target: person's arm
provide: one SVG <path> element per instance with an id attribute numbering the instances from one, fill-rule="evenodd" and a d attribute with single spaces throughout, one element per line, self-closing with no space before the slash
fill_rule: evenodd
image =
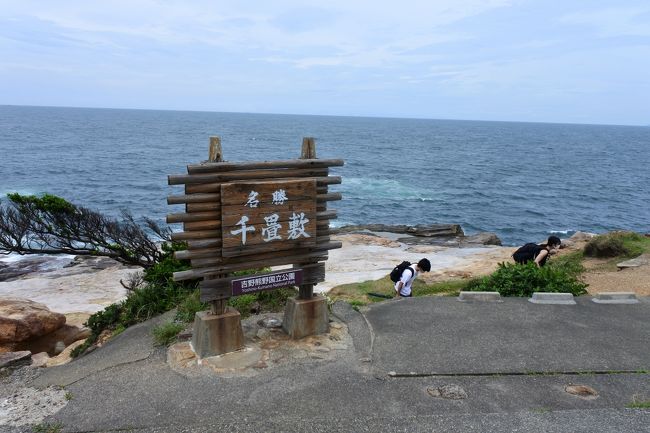
<path id="1" fill-rule="evenodd" d="M 401 289 L 403 288 L 404 284 L 401 280 L 397 283 L 397 289 L 396 287 L 397 295 L 397 296 L 401 296 Z"/>
<path id="2" fill-rule="evenodd" d="M 548 250 L 546 249 L 542 249 L 535 259 L 534 262 L 536 263 L 537 267 L 541 267 L 541 263 L 548 254 Z"/>
<path id="3" fill-rule="evenodd" d="M 397 295 L 401 297 L 401 289 L 407 284 L 409 280 L 413 277 L 414 273 L 413 269 L 409 267 L 405 269 L 402 273 L 400 280 L 397 284 Z"/>

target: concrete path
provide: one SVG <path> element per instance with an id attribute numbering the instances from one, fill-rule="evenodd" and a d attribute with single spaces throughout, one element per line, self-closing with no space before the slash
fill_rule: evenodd
<path id="1" fill-rule="evenodd" d="M 402 373 L 433 374 L 487 374 L 569 372 L 598 372 L 650 370 L 650 303 L 646 302 L 630 305 L 610 305 L 596 304 L 588 297 L 576 298 L 577 305 L 552 305 L 534 304 L 523 298 L 509 298 L 499 302 L 460 302 L 455 298 L 426 297 L 422 298 L 407 298 L 375 305 L 365 313 L 376 337 L 374 343 L 374 367 L 380 371 Z"/>
<path id="2" fill-rule="evenodd" d="M 346 323 L 355 345 L 328 362 L 307 358 L 249 376 L 223 377 L 208 369 L 176 370 L 167 365 L 165 350 L 152 348 L 149 333 L 153 322 L 128 329 L 114 341 L 90 354 L 95 357 L 48 369 L 29 384 L 34 387 L 65 385 L 72 398 L 64 408 L 45 422 L 62 424 L 64 432 L 114 431 L 155 432 L 302 432 L 348 431 L 353 432 L 442 432 L 461 431 L 484 432 L 650 432 L 650 410 L 625 408 L 632 401 L 650 401 L 649 299 L 634 305 L 597 305 L 586 296 L 573 306 L 538 305 L 522 299 L 506 299 L 501 303 L 462 303 L 453 298 L 436 297 L 389 301 L 373 305 L 361 314 L 342 303 L 335 304 L 333 319 Z M 0 426 L 0 432 L 32 431 L 25 427 Z M 571 385 L 582 392 L 570 394 Z"/>

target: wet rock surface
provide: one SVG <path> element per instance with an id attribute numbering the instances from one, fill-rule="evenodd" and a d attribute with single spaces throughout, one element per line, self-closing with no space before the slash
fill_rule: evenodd
<path id="1" fill-rule="evenodd" d="M 45 270 L 51 259 L 46 257 L 25 257 L 24 259 L 17 261 L 7 263 L 5 262 L 0 262 L 0 282 L 14 280 L 22 276 L 36 272 Z"/>
<path id="2" fill-rule="evenodd" d="M 474 235 L 466 236 L 459 224 L 404 225 L 368 224 L 370 225 L 354 225 L 341 227 L 336 230 L 336 234 L 355 233 L 369 234 L 377 236 L 388 233 L 398 235 L 394 238 L 398 242 L 410 245 L 452 246 L 457 247 L 479 245 L 502 245 L 501 241 L 495 233 L 479 233 Z M 402 234 L 409 236 L 404 237 L 398 236 Z"/>
<path id="3" fill-rule="evenodd" d="M 0 369 L 5 368 L 9 369 L 31 364 L 31 357 L 32 353 L 29 351 L 18 351 L 16 352 L 10 352 L 0 353 Z"/>
<path id="4" fill-rule="evenodd" d="M 338 233 L 351 233 L 367 231 L 374 232 L 387 232 L 401 234 L 408 234 L 413 236 L 430 237 L 448 237 L 463 236 L 464 232 L 459 224 L 440 224 L 418 225 L 396 225 L 374 224 L 368 224 L 366 225 L 351 225 L 342 227 L 337 229 Z"/>

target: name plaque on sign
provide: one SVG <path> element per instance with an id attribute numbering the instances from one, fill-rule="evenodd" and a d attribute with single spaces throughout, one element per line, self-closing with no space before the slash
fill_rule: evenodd
<path id="1" fill-rule="evenodd" d="M 283 287 L 301 285 L 303 278 L 303 269 L 292 269 L 285 271 L 281 271 L 273 273 L 236 279 L 231 281 L 232 289 L 232 295 L 234 296 L 257 292 L 259 291 L 277 289 Z"/>

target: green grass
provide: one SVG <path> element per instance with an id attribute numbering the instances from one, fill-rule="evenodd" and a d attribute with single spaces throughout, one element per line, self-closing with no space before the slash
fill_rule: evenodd
<path id="1" fill-rule="evenodd" d="M 550 408 L 542 407 L 543 408 L 532 409 L 531 412 L 538 414 L 543 414 L 551 412 L 551 410 Z"/>
<path id="2" fill-rule="evenodd" d="M 354 283 L 337 286 L 328 292 L 328 296 L 334 300 L 343 300 L 348 302 L 354 307 L 358 307 L 387 300 L 386 298 L 378 297 L 369 295 L 369 293 L 376 293 L 382 295 L 393 297 L 395 296 L 394 284 L 387 276 L 378 280 L 371 280 L 358 283 Z M 438 295 L 457 296 L 462 289 L 468 284 L 470 280 L 452 280 L 441 282 L 427 284 L 420 279 L 416 279 L 413 284 L 413 296 L 433 296 Z"/>
<path id="3" fill-rule="evenodd" d="M 168 346 L 173 343 L 174 343 L 179 332 L 183 330 L 185 326 L 183 323 L 173 322 L 169 322 L 156 327 L 153 330 L 154 341 L 156 345 L 161 346 Z"/>
<path id="4" fill-rule="evenodd" d="M 64 426 L 60 423 L 42 423 L 35 425 L 32 427 L 32 431 L 36 433 L 59 433 L 63 427 Z"/>
<path id="5" fill-rule="evenodd" d="M 414 284 L 413 291 L 413 296 L 431 296 L 436 295 L 453 296 L 457 296 L 470 284 L 472 280 L 462 279 L 457 279 L 455 280 L 450 280 L 428 284 Z"/>
<path id="6" fill-rule="evenodd" d="M 193 321 L 197 312 L 203 311 L 209 309 L 209 304 L 200 301 L 200 290 L 196 289 L 185 297 L 178 305 L 175 320 L 180 322 L 189 323 Z"/>
<path id="7" fill-rule="evenodd" d="M 627 408 L 640 409 L 650 409 L 650 400 L 640 401 L 635 400 L 627 405 L 626 406 Z"/>

